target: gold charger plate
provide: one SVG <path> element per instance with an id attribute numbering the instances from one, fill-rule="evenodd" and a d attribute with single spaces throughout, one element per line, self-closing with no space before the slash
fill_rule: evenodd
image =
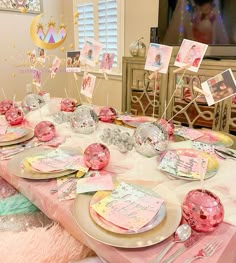
<path id="1" fill-rule="evenodd" d="M 26 128 L 20 127 L 8 127 L 6 132 L 5 134 L 1 134 L 0 137 L 0 141 L 1 143 L 14 141 L 23 137 L 28 133 L 28 130 Z"/>
<path id="2" fill-rule="evenodd" d="M 49 147 L 34 147 L 36 148 L 28 149 L 20 153 L 15 156 L 10 160 L 9 159 L 8 167 L 9 171 L 16 176 L 28 179 L 33 179 L 40 180 L 56 178 L 71 174 L 75 172 L 75 170 L 68 170 L 52 173 L 44 173 L 36 172 L 25 170 L 22 167 L 22 161 L 27 157 L 31 155 L 33 155 L 40 152 L 40 151 L 44 151 L 49 149 Z M 74 153 L 77 151 L 74 149 L 68 149 L 67 147 L 67 151 L 70 151 Z"/>
<path id="3" fill-rule="evenodd" d="M 157 226 L 150 230 L 142 233 L 134 234 L 121 234 L 113 233 L 102 228 L 96 224 L 93 220 L 90 215 L 89 209 L 90 203 L 92 196 L 83 194 L 84 195 L 77 195 L 72 208 L 73 215 L 78 225 L 87 235 L 96 240 L 108 245 L 116 247 L 125 248 L 138 248 L 150 246 L 161 242 L 166 239 L 173 234 L 180 223 L 182 215 L 181 207 L 175 204 L 165 201 L 166 207 L 166 215 L 162 222 Z"/>
<path id="4" fill-rule="evenodd" d="M 27 131 L 25 135 L 20 138 L 18 138 L 18 139 L 6 142 L 0 142 L 0 147 L 3 146 L 8 146 L 18 144 L 22 142 L 24 142 L 28 140 L 29 140 L 34 137 L 34 131 L 32 129 L 26 128 L 25 128 Z"/>

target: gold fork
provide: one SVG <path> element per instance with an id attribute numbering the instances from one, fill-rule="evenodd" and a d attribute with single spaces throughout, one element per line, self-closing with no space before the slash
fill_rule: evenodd
<path id="1" fill-rule="evenodd" d="M 214 240 L 210 242 L 204 247 L 205 248 L 200 249 L 196 255 L 189 259 L 185 261 L 184 262 L 184 263 L 188 263 L 192 262 L 197 259 L 209 257 L 213 255 L 217 248 L 221 245 L 222 241 Z"/>

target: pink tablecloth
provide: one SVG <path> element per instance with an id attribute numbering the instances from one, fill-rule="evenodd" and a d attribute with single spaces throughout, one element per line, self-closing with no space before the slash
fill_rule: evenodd
<path id="1" fill-rule="evenodd" d="M 95 251 L 99 256 L 112 263 L 150 263 L 163 247 L 165 247 L 169 240 L 167 240 L 159 244 L 145 248 L 137 249 L 122 249 L 108 246 L 97 241 L 88 236 L 79 228 L 72 215 L 71 209 L 74 201 L 58 201 L 57 195 L 50 193 L 50 189 L 56 185 L 56 180 L 54 179 L 41 181 L 39 180 L 28 180 L 10 174 L 7 168 L 7 161 L 5 161 L 0 163 L 0 175 L 11 184 L 26 196 L 48 216 L 59 223 L 69 232 L 75 237 Z M 232 263 L 236 262 L 236 254 L 235 250 L 236 240 L 236 227 L 226 223 L 222 223 L 218 229 L 209 235 L 206 236 L 193 247 L 180 256 L 173 262 L 182 263 L 186 259 L 192 256 L 200 248 L 206 243 L 214 237 L 216 237 L 224 242 L 222 244 L 218 252 L 211 257 L 207 259 L 208 263 L 212 262 L 225 263 Z M 182 244 L 178 244 L 168 253 L 170 254 L 178 248 Z"/>

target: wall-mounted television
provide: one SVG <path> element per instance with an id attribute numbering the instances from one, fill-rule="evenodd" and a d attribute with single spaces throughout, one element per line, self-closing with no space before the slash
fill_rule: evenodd
<path id="1" fill-rule="evenodd" d="M 208 44 L 209 46 L 205 55 L 208 56 L 223 58 L 225 57 L 236 58 L 236 0 L 159 0 L 158 31 L 159 43 L 174 46 L 179 46 L 184 38 L 193 40 Z"/>

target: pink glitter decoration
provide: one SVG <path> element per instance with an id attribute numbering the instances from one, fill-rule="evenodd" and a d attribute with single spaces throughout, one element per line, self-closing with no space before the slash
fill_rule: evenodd
<path id="1" fill-rule="evenodd" d="M 211 192 L 207 190 L 196 189 L 189 192 L 185 198 L 182 205 L 183 215 L 184 218 L 187 222 L 194 230 L 202 232 L 209 232 L 214 230 L 223 220 L 224 215 L 224 211 L 223 206 L 217 196 Z"/>
<path id="2" fill-rule="evenodd" d="M 100 143 L 93 143 L 86 148 L 84 152 L 84 159 L 86 166 L 94 170 L 100 170 L 104 168 L 108 163 L 110 159 L 110 152 L 108 148 L 104 145 Z"/>
<path id="3" fill-rule="evenodd" d="M 161 125 L 166 131 L 168 133 L 169 139 L 172 135 L 173 137 L 174 130 L 174 126 L 173 122 L 169 122 L 165 119 L 161 119 L 156 122 Z"/>
<path id="4" fill-rule="evenodd" d="M 100 110 L 99 115 L 99 119 L 104 122 L 108 122 L 110 123 L 114 121 L 116 119 L 117 113 L 115 109 L 111 107 L 104 107 Z"/>
<path id="5" fill-rule="evenodd" d="M 76 108 L 76 100 L 68 98 L 64 99 L 61 102 L 61 111 L 70 112 L 74 112 L 74 111 Z"/>
<path id="6" fill-rule="evenodd" d="M 54 124 L 48 121 L 42 121 L 36 125 L 34 131 L 35 136 L 36 136 L 39 141 L 45 142 L 49 141 L 54 138 L 56 134 L 56 130 Z"/>
<path id="7" fill-rule="evenodd" d="M 5 114 L 13 105 L 13 101 L 9 100 L 4 100 L 0 102 L 0 112 L 1 114 Z"/>
<path id="8" fill-rule="evenodd" d="M 19 109 L 15 107 L 13 107 L 9 109 L 5 114 L 5 118 L 8 123 L 13 126 L 16 125 L 18 125 L 22 123 L 24 119 L 24 115 L 22 111 L 22 110 Z"/>

